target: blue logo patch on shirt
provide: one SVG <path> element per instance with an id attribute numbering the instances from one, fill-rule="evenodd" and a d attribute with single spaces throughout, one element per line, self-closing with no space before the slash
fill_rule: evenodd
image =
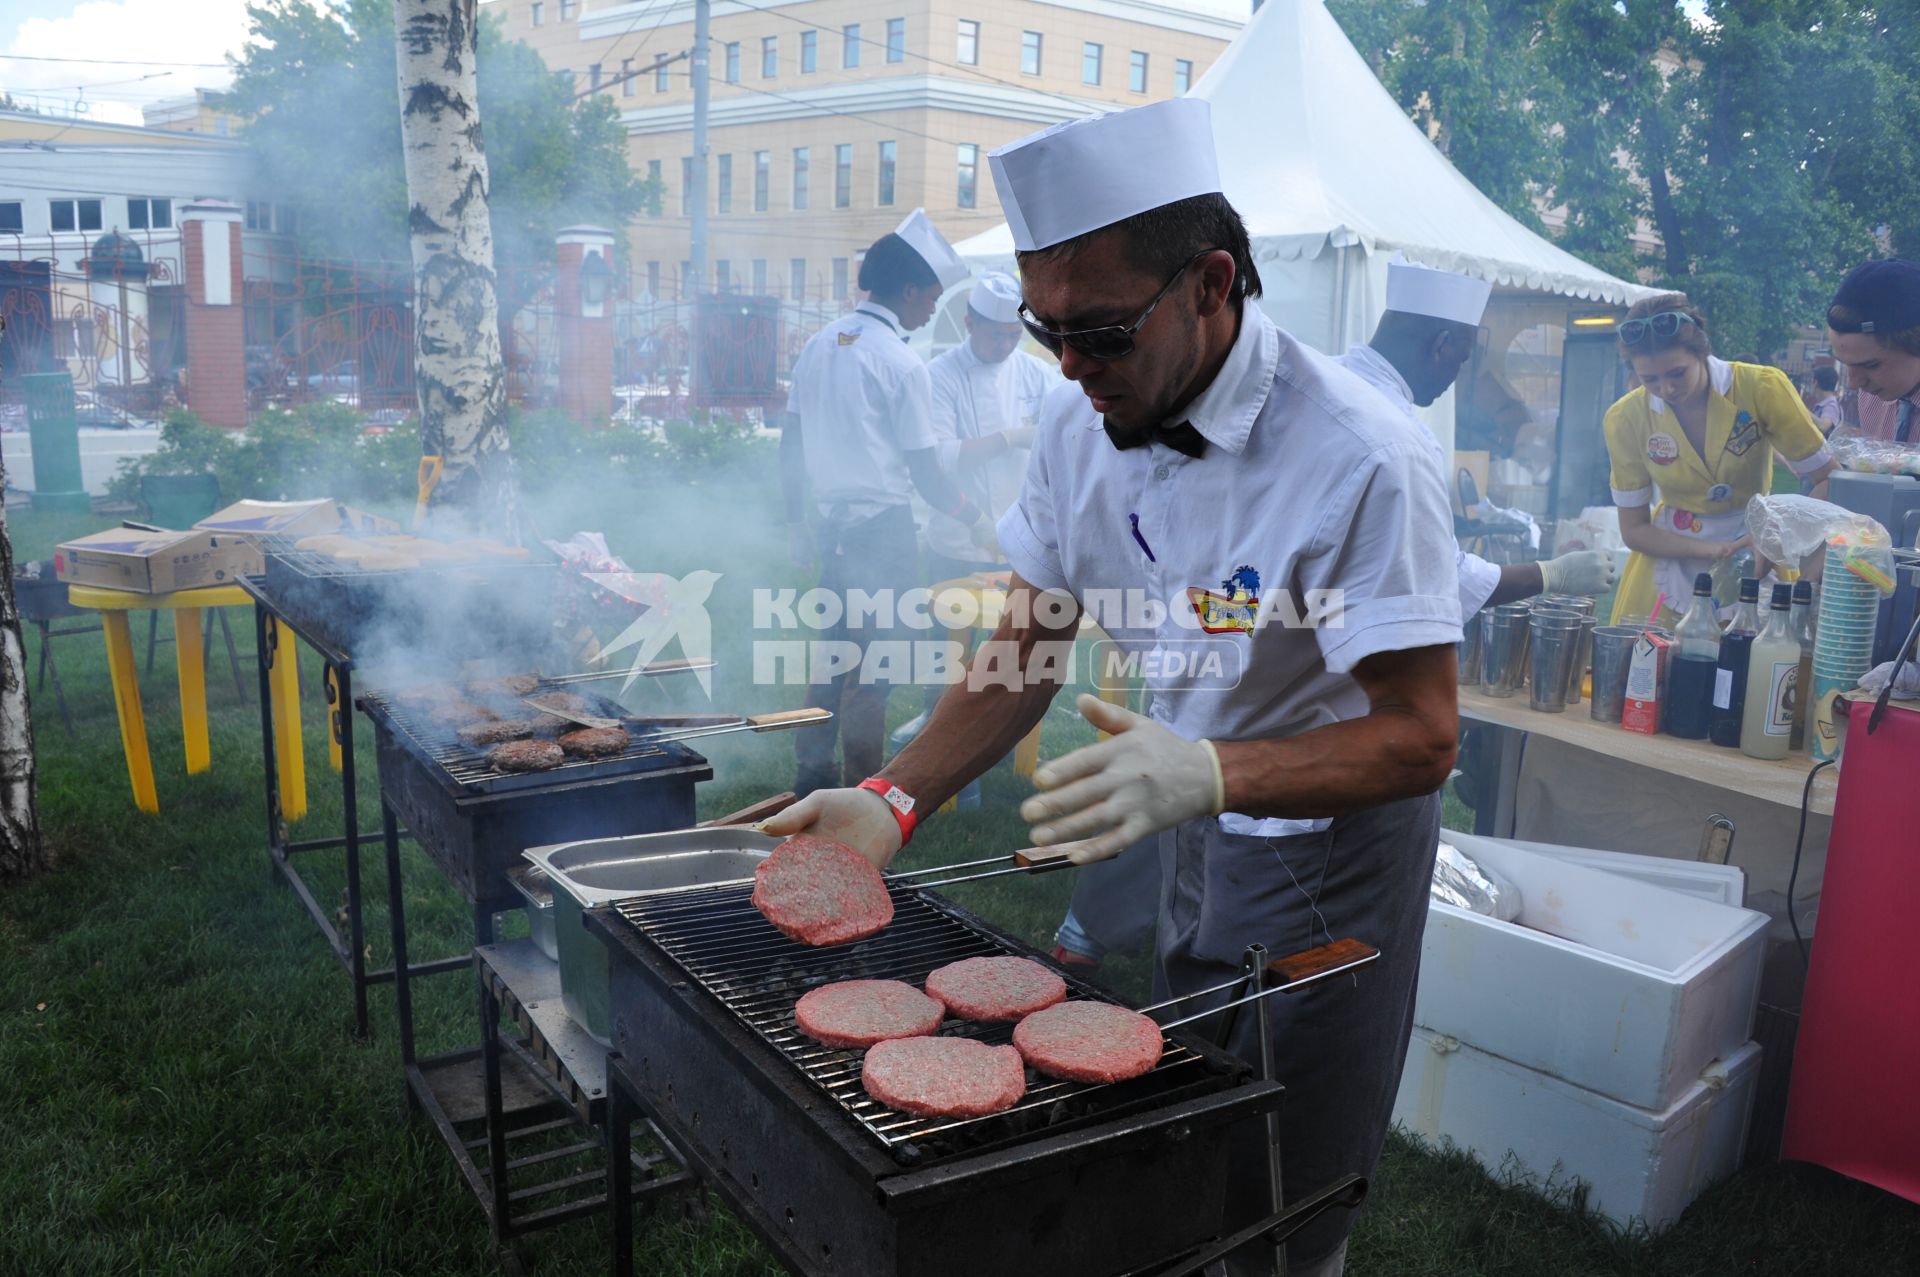
<path id="1" fill-rule="evenodd" d="M 1209 634 L 1238 632 L 1251 633 L 1256 627 L 1259 611 L 1261 582 L 1257 570 L 1250 565 L 1239 565 L 1221 583 L 1219 592 L 1189 586 L 1188 596 L 1199 620 L 1202 631 Z"/>
<path id="2" fill-rule="evenodd" d="M 864 333 L 864 326 L 837 334 L 837 344 L 841 347 L 847 347 L 856 343 Z"/>
<path id="3" fill-rule="evenodd" d="M 1737 456 L 1745 455 L 1760 438 L 1760 423 L 1743 409 L 1738 413 L 1727 443 L 1727 450 Z"/>

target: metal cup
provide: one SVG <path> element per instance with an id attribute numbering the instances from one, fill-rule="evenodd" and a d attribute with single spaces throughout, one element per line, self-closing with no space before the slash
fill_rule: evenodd
<path id="1" fill-rule="evenodd" d="M 1622 718 L 1625 691 L 1634 643 L 1645 630 L 1645 626 L 1613 625 L 1599 627 L 1591 632 L 1592 652 L 1592 693 L 1589 710 L 1591 718 L 1595 721 L 1618 724 Z"/>
<path id="2" fill-rule="evenodd" d="M 1459 687 L 1478 687 L 1482 681 L 1482 650 L 1486 613 L 1481 611 L 1468 618 L 1463 626 L 1463 641 L 1458 645 L 1459 663 Z"/>
<path id="3" fill-rule="evenodd" d="M 1537 608 L 1530 620 L 1531 634 L 1529 705 L 1534 710 L 1551 713 L 1562 713 L 1567 703 L 1567 690 L 1579 644 L 1581 621 L 1577 614 L 1557 615 Z"/>
<path id="4" fill-rule="evenodd" d="M 1485 694 L 1490 697 L 1503 698 L 1512 697 L 1524 683 L 1529 639 L 1529 618 L 1523 613 L 1505 612 L 1497 607 L 1485 616 L 1482 651 L 1482 680 Z"/>

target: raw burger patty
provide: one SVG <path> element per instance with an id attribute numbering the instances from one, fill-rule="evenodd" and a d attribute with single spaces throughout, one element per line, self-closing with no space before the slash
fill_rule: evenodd
<path id="1" fill-rule="evenodd" d="M 509 772 L 528 772 L 548 769 L 561 765 L 566 755 L 559 745 L 551 741 L 537 740 L 516 740 L 495 746 L 487 753 L 487 760 L 495 770 Z"/>
<path id="2" fill-rule="evenodd" d="M 1150 1072 L 1162 1054 L 1163 1037 L 1159 1025 L 1147 1016 L 1117 1005 L 1083 1000 L 1059 1003 L 1026 1017 L 1015 1027 L 1012 1042 L 1026 1062 L 1046 1076 L 1073 1081 L 1102 1083 L 1122 1081 Z"/>
<path id="3" fill-rule="evenodd" d="M 473 723 L 458 729 L 457 734 L 464 743 L 471 747 L 481 748 L 524 739 L 533 734 L 533 721 L 529 719 L 512 719 L 489 722 Z"/>
<path id="4" fill-rule="evenodd" d="M 942 1005 L 905 982 L 889 980 L 852 980 L 817 987 L 800 998 L 795 1007 L 795 1023 L 802 1033 L 830 1047 L 867 1048 L 885 1040 L 928 1035 L 936 1030 L 944 1016 Z"/>
<path id="5" fill-rule="evenodd" d="M 981 957 L 967 959 L 936 969 L 926 978 L 926 992 L 943 1004 L 956 1017 L 982 1022 L 1015 1021 L 1066 998 L 1066 985 L 1058 975 L 1032 960 L 1014 957 Z"/>
<path id="6" fill-rule="evenodd" d="M 566 753 L 587 758 L 611 756 L 624 750 L 630 742 L 629 734 L 621 728 L 579 728 L 559 736 L 558 743 Z"/>
<path id="7" fill-rule="evenodd" d="M 1024 1070 L 1019 1052 L 1008 1046 L 993 1046 L 970 1038 L 947 1036 L 890 1039 L 868 1049 L 863 1062 L 862 1083 L 868 1094 L 887 1107 L 920 1116 L 970 1118 L 1001 1112 L 1016 1104 L 1025 1094 Z"/>
<path id="8" fill-rule="evenodd" d="M 756 868 L 752 904 L 780 931 L 803 944 L 826 945 L 846 943 L 871 936 L 890 924 L 895 910 L 879 871 L 862 854 L 843 844 L 803 833 L 783 842 Z"/>

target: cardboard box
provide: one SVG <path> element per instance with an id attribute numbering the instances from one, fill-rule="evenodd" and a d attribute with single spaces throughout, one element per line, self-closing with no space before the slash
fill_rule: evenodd
<path id="1" fill-rule="evenodd" d="M 1660 728 L 1667 659 L 1671 642 L 1661 635 L 1648 630 L 1634 643 L 1625 690 L 1621 725 L 1626 730 L 1649 735 L 1657 734 Z"/>
<path id="2" fill-rule="evenodd" d="M 328 498 L 303 501 L 239 501 L 197 522 L 195 528 L 243 536 L 284 535 L 296 537 L 341 531 L 364 533 L 397 533 L 401 529 L 397 522 L 367 513 Z"/>
<path id="3" fill-rule="evenodd" d="M 232 584 L 258 561 L 258 550 L 244 539 L 203 530 L 155 531 L 126 527 L 89 535 L 55 547 L 55 576 L 68 583 L 155 594 Z"/>

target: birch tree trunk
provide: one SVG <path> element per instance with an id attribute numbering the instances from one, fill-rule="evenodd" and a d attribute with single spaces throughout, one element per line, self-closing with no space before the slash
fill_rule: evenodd
<path id="1" fill-rule="evenodd" d="M 47 867 L 45 848 L 38 835 L 34 788 L 34 748 L 27 688 L 25 651 L 14 584 L 13 559 L 4 506 L 0 501 L 0 878 L 23 877 Z M 4 464 L 0 462 L 0 487 L 4 486 Z M 0 334 L 4 334 L 4 320 L 0 320 Z"/>
<path id="2" fill-rule="evenodd" d="M 505 421 L 505 377 L 500 340 L 492 234 L 488 211 L 488 176 L 477 97 L 478 0 L 395 0 L 396 53 L 404 156 L 410 204 L 411 255 L 415 273 L 415 374 L 422 427 L 422 516 L 434 525 L 519 538 L 522 522 Z"/>

